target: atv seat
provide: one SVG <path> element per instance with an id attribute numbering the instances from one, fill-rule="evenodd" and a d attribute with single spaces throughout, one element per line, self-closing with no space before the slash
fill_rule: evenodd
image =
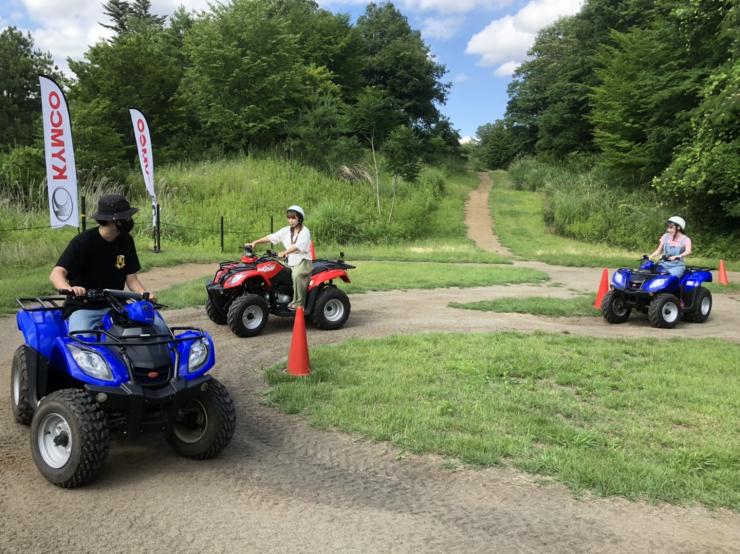
<path id="1" fill-rule="evenodd" d="M 312 269 L 311 275 L 315 275 L 331 268 L 330 262 L 324 261 L 315 261 L 313 267 L 313 271 Z"/>

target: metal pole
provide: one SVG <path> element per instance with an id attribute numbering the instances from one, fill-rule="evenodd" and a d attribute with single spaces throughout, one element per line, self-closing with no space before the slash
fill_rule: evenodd
<path id="1" fill-rule="evenodd" d="M 83 233 L 86 229 L 86 202 L 85 197 L 83 194 L 81 197 L 81 228 Z"/>
<path id="2" fill-rule="evenodd" d="M 156 207 L 156 245 L 155 252 L 161 252 L 160 233 L 161 222 L 160 221 L 160 206 L 157 202 Z"/>
<path id="3" fill-rule="evenodd" d="M 271 214 L 270 219 L 270 232 L 271 234 L 274 233 L 274 224 L 273 217 Z"/>
<path id="4" fill-rule="evenodd" d="M 224 250 L 224 217 L 223 214 L 220 218 L 220 233 L 221 251 L 223 254 Z"/>

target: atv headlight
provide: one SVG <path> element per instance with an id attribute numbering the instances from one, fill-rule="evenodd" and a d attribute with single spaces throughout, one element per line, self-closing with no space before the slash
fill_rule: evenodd
<path id="1" fill-rule="evenodd" d="M 651 290 L 655 290 L 660 288 L 664 286 L 668 280 L 668 278 L 658 278 L 649 283 L 649 289 Z"/>
<path id="2" fill-rule="evenodd" d="M 625 279 L 623 274 L 619 272 L 618 272 L 613 275 L 613 281 L 615 285 L 619 286 L 623 286 L 625 283 Z"/>
<path id="3" fill-rule="evenodd" d="M 188 360 L 188 371 L 192 373 L 201 367 L 205 363 L 208 358 L 209 349 L 207 341 L 204 339 L 199 339 L 191 343 Z"/>
<path id="4" fill-rule="evenodd" d="M 91 377 L 103 380 L 109 381 L 113 380 L 111 368 L 102 356 L 96 352 L 78 347 L 73 345 L 68 345 L 69 350 L 77 364 L 83 372 Z"/>

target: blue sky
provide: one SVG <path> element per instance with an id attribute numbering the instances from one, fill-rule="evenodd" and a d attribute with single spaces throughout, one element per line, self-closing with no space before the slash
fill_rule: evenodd
<path id="1" fill-rule="evenodd" d="M 396 0 L 395 4 L 408 19 L 412 28 L 420 30 L 433 55 L 448 68 L 445 80 L 453 83 L 447 103 L 441 109 L 463 136 L 474 136 L 478 127 L 502 117 L 506 107 L 508 83 L 515 68 L 524 60 L 538 30 L 564 15 L 571 15 L 579 10 L 585 0 Z M 12 25 L 31 32 L 37 48 L 50 52 L 59 66 L 66 70 L 66 57 L 81 58 L 88 45 L 108 36 L 109 32 L 98 24 L 104 19 L 101 0 L 0 0 L 0 29 Z M 209 0 L 151 0 L 153 13 L 168 15 L 180 4 L 191 10 L 208 9 Z M 349 13 L 353 20 L 363 13 L 367 2 L 360 0 L 318 0 L 321 6 L 334 12 Z"/>

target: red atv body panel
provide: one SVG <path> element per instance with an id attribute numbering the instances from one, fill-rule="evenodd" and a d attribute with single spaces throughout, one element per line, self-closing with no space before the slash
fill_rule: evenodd
<path id="1" fill-rule="evenodd" d="M 225 281 L 223 285 L 225 290 L 241 287 L 247 281 L 253 279 L 257 279 L 266 283 L 269 285 L 272 279 L 283 270 L 283 266 L 279 262 L 269 261 L 258 265 L 256 269 L 252 268 L 246 268 L 242 271 L 234 274 Z M 215 282 L 218 282 L 221 273 L 216 276 Z"/>
<path id="2" fill-rule="evenodd" d="M 312 276 L 309 282 L 308 289 L 309 291 L 328 281 L 338 278 L 347 283 L 351 283 L 346 270 L 342 269 L 331 269 L 333 270 L 324 271 Z"/>

